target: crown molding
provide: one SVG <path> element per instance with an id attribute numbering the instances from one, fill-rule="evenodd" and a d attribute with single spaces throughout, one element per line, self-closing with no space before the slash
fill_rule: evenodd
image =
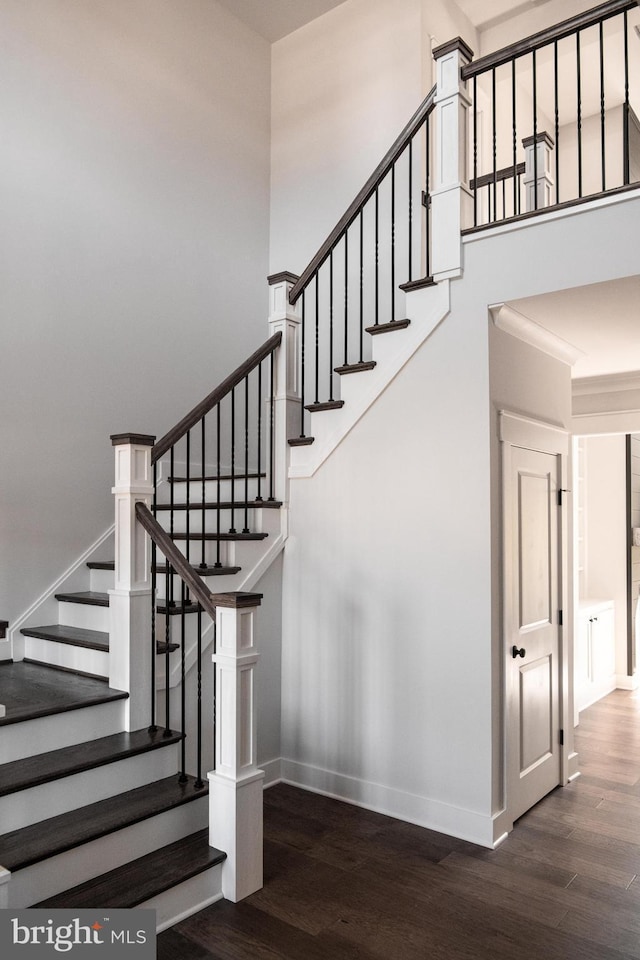
<path id="1" fill-rule="evenodd" d="M 546 328 L 522 314 L 507 304 L 501 303 L 489 306 L 489 310 L 496 327 L 543 352 L 553 358 L 572 366 L 585 354 L 580 349 L 564 340 Z"/>

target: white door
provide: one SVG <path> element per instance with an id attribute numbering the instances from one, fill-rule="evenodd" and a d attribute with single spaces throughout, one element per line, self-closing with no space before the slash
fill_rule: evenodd
<path id="1" fill-rule="evenodd" d="M 558 505 L 560 458 L 555 454 L 510 446 L 505 471 L 505 600 L 507 760 L 507 803 L 510 819 L 515 820 L 559 784 L 561 773 L 560 723 L 559 549 L 560 511 Z"/>

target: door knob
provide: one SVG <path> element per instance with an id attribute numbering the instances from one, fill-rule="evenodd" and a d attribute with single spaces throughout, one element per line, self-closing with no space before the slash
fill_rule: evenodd
<path id="1" fill-rule="evenodd" d="M 524 658 L 526 656 L 526 652 L 525 648 L 518 648 L 515 644 L 512 648 L 512 656 L 514 659 L 518 657 Z"/>

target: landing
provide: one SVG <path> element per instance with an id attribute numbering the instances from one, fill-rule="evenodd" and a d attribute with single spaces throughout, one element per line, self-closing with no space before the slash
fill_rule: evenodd
<path id="1" fill-rule="evenodd" d="M 127 694 L 109 687 L 106 681 L 91 678 L 26 662 L 5 663 L 0 666 L 0 703 L 6 707 L 6 715 L 0 719 L 0 726 L 38 717 L 46 716 L 113 700 L 126 698 Z"/>

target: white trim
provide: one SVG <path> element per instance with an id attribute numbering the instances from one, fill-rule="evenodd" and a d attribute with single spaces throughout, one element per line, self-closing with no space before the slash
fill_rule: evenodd
<path id="1" fill-rule="evenodd" d="M 483 239 L 526 229 L 544 222 L 550 222 L 576 216 L 584 211 L 613 206 L 631 199 L 640 199 L 640 188 L 633 190 L 628 190 L 620 193 L 597 197 L 590 201 L 577 203 L 557 210 L 550 210 L 525 219 L 500 223 L 489 229 L 482 229 L 463 236 L 462 244 L 477 242 Z"/>
<path id="2" fill-rule="evenodd" d="M 553 454 L 567 455 L 569 451 L 569 432 L 560 425 L 533 419 L 500 409 L 499 414 L 499 438 L 501 442 L 511 445 Z"/>
<path id="3" fill-rule="evenodd" d="M 267 762 L 258 764 L 260 768 L 264 773 L 264 789 L 274 786 L 282 780 L 282 758 L 275 758 Z"/>
<path id="4" fill-rule="evenodd" d="M 638 688 L 638 680 L 637 675 L 632 676 L 624 675 L 615 675 L 615 682 L 616 685 L 614 689 L 619 689 L 633 691 Z"/>
<path id="5" fill-rule="evenodd" d="M 410 823 L 489 848 L 494 848 L 494 817 L 403 791 L 381 784 L 342 774 L 315 766 L 282 758 L 282 782 L 389 816 Z"/>
<path id="6" fill-rule="evenodd" d="M 488 306 L 495 326 L 514 337 L 536 348 L 551 357 L 572 366 L 581 358 L 585 356 L 584 352 L 575 346 L 556 335 L 546 328 L 522 314 L 505 302 Z"/>
<path id="7" fill-rule="evenodd" d="M 640 389 L 640 372 L 624 372 L 581 378 L 577 378 L 572 381 L 572 396 L 585 396 L 597 394 L 607 394 Z"/>
<path id="8" fill-rule="evenodd" d="M 29 621 L 43 605 L 49 601 L 58 604 L 53 595 L 59 592 L 69 592 L 63 587 L 68 587 L 67 581 L 81 570 L 85 573 L 86 564 L 114 533 L 116 525 L 111 525 L 77 560 L 73 562 L 65 572 L 50 586 L 40 596 L 26 611 L 13 622 L 9 632 L 9 637 L 13 645 L 16 639 L 21 641 L 22 637 L 19 633 L 20 628 L 27 625 Z"/>

